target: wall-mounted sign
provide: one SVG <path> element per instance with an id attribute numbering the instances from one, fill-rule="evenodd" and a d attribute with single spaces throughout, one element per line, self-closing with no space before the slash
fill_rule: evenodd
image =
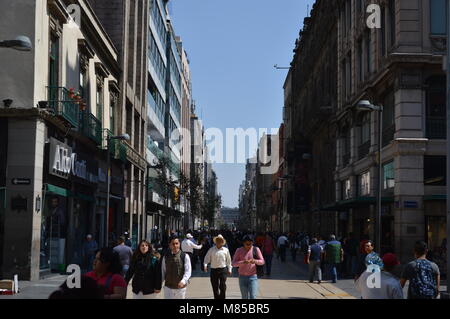
<path id="1" fill-rule="evenodd" d="M 417 209 L 419 205 L 417 201 L 404 201 L 404 208 L 408 208 Z"/>
<path id="2" fill-rule="evenodd" d="M 51 137 L 50 140 L 50 154 L 49 173 L 57 176 L 66 179 L 71 175 L 93 183 L 98 183 L 98 172 L 96 167 L 95 170 L 88 168 L 88 160 L 85 156 L 73 152 L 71 147 Z M 90 166 L 94 166 L 92 162 Z"/>
<path id="3" fill-rule="evenodd" d="M 11 181 L 12 184 L 15 185 L 30 185 L 31 183 L 31 179 L 27 178 L 13 178 Z"/>

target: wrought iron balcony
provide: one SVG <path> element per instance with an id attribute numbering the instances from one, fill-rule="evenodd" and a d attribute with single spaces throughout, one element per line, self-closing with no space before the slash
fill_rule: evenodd
<path id="1" fill-rule="evenodd" d="M 47 87 L 48 91 L 48 107 L 54 111 L 55 115 L 64 119 L 74 127 L 78 127 L 79 123 L 79 106 L 75 100 L 69 96 L 70 91 L 64 87 L 57 87 L 51 86 Z"/>
<path id="2" fill-rule="evenodd" d="M 80 130 L 83 134 L 91 139 L 99 145 L 102 141 L 102 124 L 100 120 L 99 120 L 92 114 L 88 111 L 82 111 L 80 114 Z"/>

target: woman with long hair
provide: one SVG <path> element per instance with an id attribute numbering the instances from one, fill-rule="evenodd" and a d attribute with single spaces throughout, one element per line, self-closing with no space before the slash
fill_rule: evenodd
<path id="1" fill-rule="evenodd" d="M 104 298 L 107 299 L 126 299 L 127 285 L 123 277 L 121 276 L 122 268 L 119 255 L 111 248 L 102 248 L 96 252 L 96 253 L 93 265 L 93 271 L 87 273 L 86 276 L 95 280 L 97 284 L 103 288 Z"/>
<path id="2" fill-rule="evenodd" d="M 157 251 L 153 249 L 152 245 L 147 240 L 142 240 L 139 244 L 138 248 L 134 253 L 132 257 L 130 267 L 126 275 L 125 280 L 128 284 L 132 278 L 133 299 L 156 299 L 158 294 L 161 290 L 162 285 L 161 272 L 159 265 L 161 257 Z"/>

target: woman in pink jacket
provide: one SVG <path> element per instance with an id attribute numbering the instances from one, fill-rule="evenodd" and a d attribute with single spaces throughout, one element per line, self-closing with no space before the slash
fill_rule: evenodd
<path id="1" fill-rule="evenodd" d="M 265 262 L 261 252 L 259 248 L 253 245 L 253 241 L 250 236 L 245 236 L 243 240 L 243 247 L 239 248 L 235 253 L 232 264 L 233 267 L 238 267 L 239 273 L 239 283 L 242 296 L 242 299 L 255 299 L 258 291 L 258 287 L 257 266 L 263 266 Z"/>

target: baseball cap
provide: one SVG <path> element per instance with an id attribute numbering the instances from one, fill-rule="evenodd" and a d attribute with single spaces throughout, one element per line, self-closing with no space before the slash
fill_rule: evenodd
<path id="1" fill-rule="evenodd" d="M 193 237 L 189 232 L 186 236 L 187 239 L 192 239 Z"/>

